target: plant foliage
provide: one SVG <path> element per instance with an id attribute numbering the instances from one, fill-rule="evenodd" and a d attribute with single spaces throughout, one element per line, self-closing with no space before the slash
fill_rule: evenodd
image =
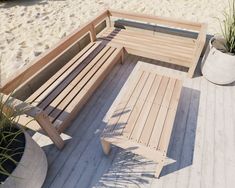
<path id="1" fill-rule="evenodd" d="M 225 11 L 224 14 L 224 19 L 221 24 L 221 28 L 222 34 L 225 40 L 225 46 L 227 50 L 227 52 L 235 54 L 235 0 L 231 0 L 230 2 L 229 0 L 229 7 L 228 11 Z"/>
<path id="2" fill-rule="evenodd" d="M 19 112 L 6 108 L 7 104 L 7 102 L 9 107 L 10 96 L 7 100 L 3 100 L 3 95 L 0 94 L 0 179 L 1 183 L 9 176 L 11 176 L 9 166 L 11 166 L 11 169 L 16 167 L 18 162 L 17 159 L 22 156 L 24 149 L 24 142 L 22 145 L 22 140 L 18 139 L 23 135 L 22 129 L 18 129 L 15 125 L 17 124 L 19 116 Z"/>

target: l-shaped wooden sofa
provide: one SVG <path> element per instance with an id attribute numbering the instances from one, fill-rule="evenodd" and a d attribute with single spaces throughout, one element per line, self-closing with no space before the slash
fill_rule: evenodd
<path id="1" fill-rule="evenodd" d="M 182 21 L 166 18 L 141 14 L 134 14 L 111 10 L 106 10 L 95 18 L 63 39 L 55 46 L 38 57 L 35 61 L 8 80 L 1 86 L 0 91 L 5 98 L 13 92 L 9 102 L 9 108 L 12 108 L 12 102 L 15 108 L 20 110 L 24 109 L 24 113 L 34 118 L 41 127 L 48 135 L 59 149 L 63 148 L 64 142 L 60 135 L 76 116 L 76 115 L 113 67 L 117 62 L 123 62 L 125 54 L 128 53 L 182 66 L 189 68 L 188 73 L 189 78 L 193 76 L 195 69 L 206 40 L 206 24 L 186 21 Z M 154 31 L 144 32 L 140 29 L 122 29 L 113 26 L 113 22 L 115 18 L 123 18 L 148 24 L 193 31 L 198 33 L 197 38 L 192 38 Z"/>

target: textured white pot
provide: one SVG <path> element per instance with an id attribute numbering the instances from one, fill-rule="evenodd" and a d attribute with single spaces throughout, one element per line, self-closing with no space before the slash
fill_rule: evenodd
<path id="1" fill-rule="evenodd" d="M 26 139 L 25 149 L 22 157 L 19 163 L 14 171 L 13 170 L 12 176 L 10 176 L 5 180 L 4 184 L 0 185 L 1 188 L 40 188 L 42 185 L 45 179 L 47 172 L 48 165 L 46 156 L 44 152 L 32 138 L 25 131 L 25 141 Z"/>
<path id="2" fill-rule="evenodd" d="M 201 69 L 204 77 L 211 82 L 222 85 L 229 84 L 235 81 L 235 56 L 225 53 L 222 52 L 215 47 L 215 45 L 212 45 L 215 40 L 219 40 L 221 41 L 223 39 L 212 38 L 209 43 L 208 47 L 202 61 Z"/>

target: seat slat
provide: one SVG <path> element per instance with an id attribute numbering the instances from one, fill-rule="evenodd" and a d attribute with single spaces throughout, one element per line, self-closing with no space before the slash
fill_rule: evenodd
<path id="1" fill-rule="evenodd" d="M 114 37 L 115 38 L 110 37 L 106 37 L 103 39 L 112 42 L 117 43 L 124 46 L 128 49 L 129 48 L 134 49 L 137 51 L 141 49 L 142 50 L 151 53 L 151 52 L 166 58 L 170 59 L 183 61 L 190 62 L 192 59 L 192 54 L 188 54 L 183 52 L 178 52 L 174 49 L 176 48 L 170 48 L 166 49 L 159 47 L 154 47 L 150 46 L 148 42 L 144 43 L 141 43 L 141 41 L 134 40 L 130 40 L 132 39 L 127 37 L 128 38 Z"/>
<path id="2" fill-rule="evenodd" d="M 169 80 L 169 78 L 165 77 L 164 76 L 161 80 L 161 82 L 154 99 L 154 101 L 152 105 L 149 113 L 148 118 L 146 122 L 143 130 L 140 137 L 139 142 L 145 145 L 149 145 L 148 144 L 150 137 L 151 133 L 153 129 L 158 112 L 160 108 L 160 104 L 163 99 L 165 91 L 167 87 Z"/>
<path id="3" fill-rule="evenodd" d="M 74 117 L 74 116 L 86 102 L 88 98 L 92 95 L 94 91 L 99 85 L 110 71 L 113 66 L 119 61 L 117 60 L 121 60 L 122 52 L 123 49 L 115 49 L 115 50 L 109 57 L 105 62 L 103 65 L 89 81 L 81 91 L 70 103 L 59 116 L 53 119 L 53 123 L 63 122 L 60 128 L 62 131 L 67 125 L 68 127 L 68 122 L 70 122 Z"/>
<path id="4" fill-rule="evenodd" d="M 78 59 L 86 57 L 86 55 L 93 51 L 100 43 L 96 42 L 97 43 L 91 43 L 87 46 L 73 58 L 66 64 L 54 75 L 38 89 L 27 99 L 29 102 L 34 104 L 35 105 L 37 104 L 49 93 L 70 73 L 81 61 L 78 61 Z"/>
<path id="5" fill-rule="evenodd" d="M 158 51 L 148 50 L 144 48 L 142 49 L 138 49 L 132 46 L 133 47 L 129 47 L 125 48 L 127 52 L 127 53 L 139 56 L 148 58 L 153 59 L 160 61 L 177 65 L 182 66 L 189 68 L 191 67 L 192 63 L 191 61 L 182 60 L 178 59 L 175 57 L 170 57 L 166 55 L 168 54 L 163 55 L 158 53 Z"/>
<path id="6" fill-rule="evenodd" d="M 59 93 L 59 94 L 50 104 L 50 105 L 45 108 L 45 112 L 48 114 L 50 114 L 53 109 L 54 111 L 54 108 L 58 108 L 56 109 L 61 110 L 63 109 L 56 106 L 61 103 L 73 90 L 77 89 L 77 85 L 83 78 L 92 68 L 98 61 L 102 56 L 102 55 L 108 51 L 109 47 L 104 47 L 101 52 L 90 62 L 79 72 L 78 73 L 75 78 L 71 81 L 63 91 Z"/>
<path id="7" fill-rule="evenodd" d="M 191 59 L 184 57 L 183 58 L 175 55 L 168 55 L 168 53 L 162 52 L 155 49 L 150 48 L 145 45 L 140 46 L 136 43 L 131 43 L 127 42 L 124 44 L 123 45 L 123 41 L 115 40 L 117 39 L 111 40 L 106 39 L 108 38 L 103 39 L 106 40 L 108 42 L 114 43 L 116 44 L 125 46 L 126 51 L 131 54 L 139 56 L 147 57 L 148 58 L 157 59 L 161 61 L 165 61 L 166 62 L 175 64 L 187 67 L 190 67 L 191 63 Z"/>
<path id="8" fill-rule="evenodd" d="M 40 102 L 38 106 L 42 109 L 45 109 L 60 93 L 61 92 L 65 89 L 68 85 L 84 68 L 104 47 L 104 46 L 100 44 L 91 52 L 90 52 L 84 56 L 84 58 L 78 60 L 82 62 L 78 64 L 80 65 L 76 67 L 61 83 L 51 92 L 50 92 L 42 102 Z"/>
<path id="9" fill-rule="evenodd" d="M 109 38 L 117 38 L 121 40 L 126 40 L 134 42 L 138 41 L 138 43 L 143 44 L 148 44 L 148 46 L 157 49 L 155 48 L 159 48 L 163 50 L 174 49 L 175 53 L 182 53 L 187 55 L 188 56 L 193 54 L 194 50 L 194 46 L 190 47 L 186 47 L 182 45 L 182 46 L 176 43 L 176 42 L 174 43 L 168 42 L 166 38 L 166 41 L 160 41 L 155 39 L 149 40 L 151 39 L 146 39 L 140 36 L 130 35 L 121 33 L 117 35 L 118 36 L 113 35 L 106 37 Z"/>
<path id="10" fill-rule="evenodd" d="M 104 37 L 109 38 L 117 38 L 121 40 L 126 40 L 134 42 L 138 41 L 139 44 L 145 43 L 154 48 L 160 48 L 161 50 L 174 49 L 175 52 L 186 54 L 189 56 L 192 56 L 192 54 L 194 51 L 195 45 L 189 46 L 191 47 L 186 47 L 182 45 L 179 45 L 179 42 L 169 42 L 169 39 L 167 38 L 163 41 L 157 39 L 156 40 L 154 36 L 151 38 L 147 39 L 142 36 L 144 36 L 143 33 L 141 37 L 141 35 L 135 35 L 128 32 L 121 31 L 117 33 L 114 33 L 110 34 Z"/>
<path id="11" fill-rule="evenodd" d="M 48 107 L 46 110 L 48 114 L 52 117 L 57 117 L 70 103 L 76 95 L 80 94 L 79 93 L 83 88 L 86 84 L 99 69 L 108 58 L 114 51 L 116 49 L 107 46 L 87 65 L 78 75 L 78 76 L 68 85 L 73 87 L 71 88 L 65 88 L 49 106 L 49 110 Z M 52 109 L 54 110 L 52 112 L 51 108 Z"/>
<path id="12" fill-rule="evenodd" d="M 120 33 L 124 33 L 129 35 L 138 36 L 142 36 L 140 37 L 146 39 L 151 40 L 151 39 L 153 40 L 165 42 L 164 41 L 171 43 L 177 43 L 183 46 L 187 47 L 191 47 L 195 46 L 196 40 L 192 38 L 189 38 L 181 36 L 166 34 L 167 33 L 154 32 L 153 34 L 149 34 L 145 33 L 143 35 L 143 32 L 135 30 L 127 29 L 110 28 L 101 34 L 104 36 L 106 36 L 110 34 L 111 33 L 116 33 L 120 31 Z"/>
<path id="13" fill-rule="evenodd" d="M 157 149 L 158 144 L 160 139 L 160 136 L 162 132 L 164 124 L 168 110 L 171 98 L 173 94 L 174 89 L 176 80 L 174 79 L 170 79 L 170 80 L 167 87 L 159 112 L 157 118 L 155 122 L 154 128 L 151 135 L 148 145 L 153 148 L 156 149 Z"/>

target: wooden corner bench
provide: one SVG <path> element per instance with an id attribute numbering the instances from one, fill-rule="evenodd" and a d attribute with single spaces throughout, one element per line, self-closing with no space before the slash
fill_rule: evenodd
<path id="1" fill-rule="evenodd" d="M 120 92 L 121 97 L 120 97 L 116 107 L 107 124 L 101 137 L 101 141 L 104 153 L 109 154 L 111 144 L 122 148 L 143 156 L 158 163 L 155 176 L 159 177 L 165 162 L 169 143 L 180 96 L 182 85 L 182 81 L 177 79 L 164 76 L 161 76 L 156 70 L 156 66 L 147 63 L 139 62 L 134 69 L 125 85 Z"/>
<path id="2" fill-rule="evenodd" d="M 24 107 L 27 115 L 33 117 L 52 140 L 58 148 L 62 148 L 64 143 L 60 135 L 75 117 L 77 113 L 83 106 L 92 94 L 112 68 L 118 61 L 123 61 L 124 56 L 124 52 L 151 58 L 189 67 L 189 75 L 192 76 L 199 58 L 205 42 L 206 28 L 205 24 L 185 21 L 181 21 L 145 15 L 122 12 L 110 10 L 106 10 L 95 18 L 63 39 L 56 45 L 41 55 L 33 62 L 19 71 L 12 77 L 0 86 L 0 91 L 5 98 L 13 92 L 11 102 L 14 102 L 14 108 L 20 109 Z M 187 39 L 183 37 L 178 37 L 166 35 L 161 35 L 157 36 L 143 33 L 130 30 L 117 30 L 111 26 L 114 18 L 125 18 L 145 22 L 192 30 L 198 32 L 198 39 Z"/>

